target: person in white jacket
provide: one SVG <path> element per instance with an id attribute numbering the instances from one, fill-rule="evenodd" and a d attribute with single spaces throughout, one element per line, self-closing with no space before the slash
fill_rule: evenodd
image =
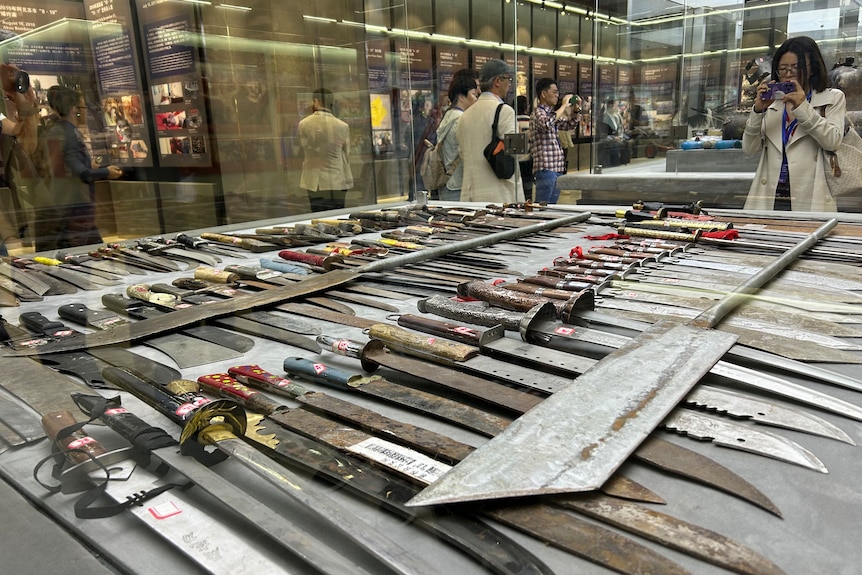
<path id="1" fill-rule="evenodd" d="M 746 122 L 742 143 L 743 150 L 750 155 L 761 153 L 759 164 L 745 204 L 745 209 L 764 210 L 787 210 L 821 212 L 835 211 L 837 207 L 826 182 L 822 151 L 835 151 L 843 140 L 846 108 L 845 96 L 840 90 L 828 88 L 828 71 L 816 42 L 808 37 L 801 36 L 788 39 L 778 48 L 772 62 L 772 80 L 763 82 L 758 86 L 753 107 Z M 769 89 L 776 81 L 792 83 L 795 90 L 769 97 Z"/>
<path id="2" fill-rule="evenodd" d="M 478 100 L 460 116 L 457 138 L 463 162 L 464 171 L 461 194 L 461 201 L 493 203 L 518 203 L 524 201 L 524 194 L 520 174 L 516 163 L 513 175 L 507 179 L 498 179 L 482 152 L 491 140 L 492 125 L 498 105 L 502 104 L 496 136 L 503 140 L 505 134 L 517 133 L 515 110 L 504 101 L 514 81 L 514 68 L 501 60 L 493 59 L 486 62 L 480 70 L 479 81 L 482 92 Z"/>

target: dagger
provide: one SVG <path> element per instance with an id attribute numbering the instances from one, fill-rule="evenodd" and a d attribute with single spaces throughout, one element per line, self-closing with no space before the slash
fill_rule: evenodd
<path id="1" fill-rule="evenodd" d="M 361 477 L 328 473 L 318 464 L 315 470 L 351 489 L 370 496 L 384 507 L 415 520 L 414 524 L 431 530 L 462 550 L 472 554 L 500 575 L 513 575 L 550 574 L 541 562 L 520 546 L 485 525 L 460 514 L 457 520 L 440 515 L 430 517 L 408 510 L 396 502 L 397 493 L 373 490 L 369 487 L 383 482 L 395 492 L 399 483 L 409 484 L 370 468 L 361 470 L 350 464 L 350 459 L 340 454 L 337 459 L 340 471 L 361 472 Z M 216 403 L 217 408 L 224 406 L 230 410 L 209 410 L 198 417 L 198 421 L 208 425 L 214 415 L 229 415 L 225 425 L 219 427 L 220 434 L 203 434 L 191 427 L 184 427 L 182 441 L 186 444 L 210 442 L 219 449 L 230 450 L 230 455 L 237 457 L 256 452 L 236 438 L 243 434 L 240 405 L 222 400 Z M 128 370 L 109 368 L 104 373 L 106 378 L 149 403 L 163 414 L 176 421 L 176 415 L 150 398 L 156 396 L 179 402 L 157 382 L 151 382 Z M 258 434 L 244 436 L 270 457 L 283 461 L 287 446 L 297 443 L 279 424 L 272 429 L 258 429 Z M 351 529 L 353 534 L 373 543 L 370 550 L 383 553 L 398 546 L 390 544 L 373 530 L 351 517 L 345 508 L 333 509 L 330 517 L 336 518 L 345 513 L 343 528 L 350 523 L 357 526 Z M 282 489 L 289 495 L 296 497 L 311 496 L 308 490 L 285 490 L 285 486 L 302 483 L 298 481 L 281 481 Z M 282 448 L 277 451 L 262 441 L 261 431 L 273 436 L 269 441 L 277 441 Z M 272 469 L 271 464 L 254 456 L 251 469 Z M 332 504 L 315 496 L 312 509 L 332 509 Z M 311 443 L 321 458 L 326 452 L 326 448 L 316 441 Z M 273 470 L 269 477 L 290 473 L 285 469 Z M 288 457 L 292 462 L 298 460 L 308 463 L 309 457 Z M 419 566 L 417 573 L 426 573 L 428 568 Z M 228 439 L 220 441 L 220 435 Z M 260 424 L 265 427 L 267 419 Z"/>
<path id="2" fill-rule="evenodd" d="M 217 573 L 246 568 L 261 569 L 268 573 L 284 573 L 283 568 L 261 553 L 239 555 L 225 552 L 235 544 L 236 535 L 208 513 L 194 506 L 180 490 L 165 491 L 165 485 L 154 474 L 136 467 L 133 461 L 126 459 L 110 464 L 112 471 L 104 482 L 105 493 L 139 519 L 157 534 L 208 572 Z M 77 422 L 70 411 L 58 411 L 45 414 L 42 421 L 44 429 L 53 442 L 58 443 L 69 461 L 77 465 L 67 470 L 65 477 L 70 478 L 72 473 L 87 475 L 86 468 L 80 469 L 91 460 L 112 455 L 116 452 L 107 452 L 96 439 L 79 430 L 68 436 L 62 437 L 58 433 Z M 201 546 L 196 539 L 183 537 L 184 533 L 202 531 L 206 534 L 208 546 Z M 88 475 L 96 482 L 106 474 L 98 467 L 93 466 L 94 471 Z M 171 515 L 159 511 L 170 507 Z M 119 452 L 113 458 L 122 457 L 126 452 Z"/>
<path id="3" fill-rule="evenodd" d="M 101 285 L 118 285 L 122 280 L 119 274 L 91 267 L 82 266 L 77 264 L 62 261 L 58 259 L 39 256 L 36 256 L 31 260 L 37 264 L 55 267 L 77 273 L 90 280 Z"/>

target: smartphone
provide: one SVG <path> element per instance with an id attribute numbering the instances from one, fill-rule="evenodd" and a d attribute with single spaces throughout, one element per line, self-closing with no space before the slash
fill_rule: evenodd
<path id="1" fill-rule="evenodd" d="M 792 82 L 777 82 L 769 85 L 767 90 L 761 94 L 761 100 L 767 100 L 782 99 L 785 94 L 795 91 L 795 84 Z"/>

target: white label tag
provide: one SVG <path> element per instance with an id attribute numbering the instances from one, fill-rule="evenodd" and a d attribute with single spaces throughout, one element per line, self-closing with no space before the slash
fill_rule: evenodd
<path id="1" fill-rule="evenodd" d="M 432 483 L 448 471 L 452 466 L 433 459 L 412 449 L 377 438 L 372 437 L 349 447 L 350 451 L 387 466 L 405 474 L 427 483 Z"/>

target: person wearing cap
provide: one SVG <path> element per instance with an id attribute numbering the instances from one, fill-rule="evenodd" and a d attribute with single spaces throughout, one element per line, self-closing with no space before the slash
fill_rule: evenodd
<path id="1" fill-rule="evenodd" d="M 491 130 L 498 105 L 503 104 L 498 123 L 497 136 L 503 140 L 505 134 L 517 133 L 515 110 L 502 99 L 508 94 L 514 78 L 514 68 L 502 60 L 492 59 L 483 65 L 479 74 L 479 86 L 482 92 L 477 101 L 464 112 L 460 119 L 457 137 L 463 163 L 463 175 L 461 197 L 462 201 L 505 203 L 524 202 L 524 193 L 520 174 L 516 162 L 514 174 L 508 179 L 498 179 L 482 152 L 491 140 Z"/>

